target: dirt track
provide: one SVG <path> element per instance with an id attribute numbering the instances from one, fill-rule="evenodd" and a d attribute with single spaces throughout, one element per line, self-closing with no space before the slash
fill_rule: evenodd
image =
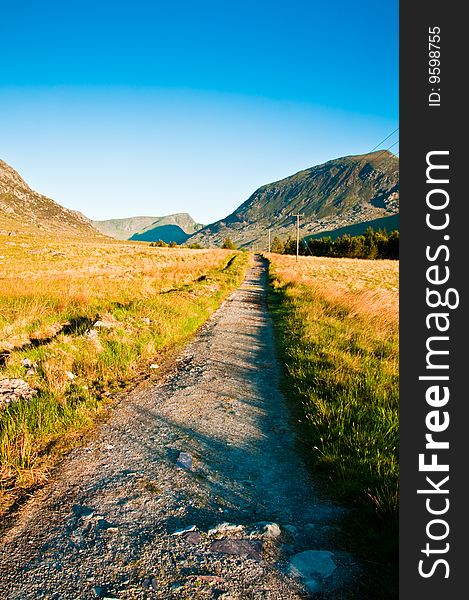
<path id="1" fill-rule="evenodd" d="M 272 324 L 266 306 L 266 267 L 259 258 L 242 285 L 219 309 L 180 356 L 174 368 L 157 384 L 145 383 L 121 401 L 90 446 L 73 451 L 51 482 L 24 505 L 1 544 L 0 599 L 170 598 L 285 599 L 309 597 L 348 599 L 356 568 L 350 556 L 334 547 L 334 530 L 343 512 L 341 508 L 318 499 L 314 485 L 296 450 L 294 433 L 284 399 L 278 389 L 279 369 L 274 350 Z"/>

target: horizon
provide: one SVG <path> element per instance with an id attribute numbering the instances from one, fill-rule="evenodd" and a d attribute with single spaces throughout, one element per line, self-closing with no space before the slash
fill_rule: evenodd
<path id="1" fill-rule="evenodd" d="M 124 2 L 104 2 L 97 7 L 85 1 L 78 12 L 53 0 L 39 7 L 27 1 L 27 11 L 20 13 L 13 5 L 4 9 L 11 25 L 0 43 L 15 49 L 0 75 L 0 156 L 24 178 L 33 189 L 94 220 L 125 218 L 126 214 L 157 216 L 187 211 L 197 223 L 210 224 L 230 214 L 258 188 L 334 158 L 367 153 L 398 127 L 398 35 L 397 2 L 378 7 L 364 0 L 358 9 L 344 2 L 329 8 L 298 0 L 287 6 L 283 2 L 227 3 L 220 12 L 216 3 L 207 0 L 196 7 L 183 0 L 177 7 L 139 0 L 130 11 Z M 398 136 L 394 134 L 381 148 L 395 147 Z M 37 44 L 37 30 L 41 30 L 41 44 Z"/>

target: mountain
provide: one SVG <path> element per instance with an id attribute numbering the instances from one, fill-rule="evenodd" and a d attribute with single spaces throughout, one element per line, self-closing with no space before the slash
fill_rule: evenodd
<path id="1" fill-rule="evenodd" d="M 134 241 L 157 241 L 159 240 L 168 243 L 174 242 L 178 244 L 182 244 L 186 242 L 190 235 L 177 225 L 172 225 L 168 224 L 149 228 L 133 235 L 130 239 Z"/>
<path id="2" fill-rule="evenodd" d="M 399 212 L 399 159 L 388 151 L 378 151 L 368 154 L 338 158 L 302 171 L 279 181 L 263 186 L 257 190 L 229 216 L 205 227 L 191 237 L 190 242 L 205 245 L 220 245 L 225 237 L 229 237 L 236 243 L 242 246 L 256 245 L 263 249 L 267 244 L 269 227 L 272 234 L 285 238 L 289 235 L 295 235 L 295 221 L 293 214 L 300 212 L 301 235 L 314 234 L 389 216 Z"/>
<path id="3" fill-rule="evenodd" d="M 100 221 L 90 221 L 101 232 L 117 239 L 124 240 L 130 239 L 144 241 L 156 241 L 161 240 L 167 242 L 175 241 L 177 243 L 182 243 L 192 234 L 202 227 L 201 225 L 196 223 L 188 213 L 180 213 L 159 217 L 141 216 L 119 219 L 115 219 Z"/>
<path id="4" fill-rule="evenodd" d="M 84 216 L 72 210 L 66 209 L 51 199 L 31 189 L 15 170 L 6 163 L 0 159 L 0 234 L 10 234 L 27 232 L 32 233 L 90 236 L 97 237 L 98 233 Z"/>

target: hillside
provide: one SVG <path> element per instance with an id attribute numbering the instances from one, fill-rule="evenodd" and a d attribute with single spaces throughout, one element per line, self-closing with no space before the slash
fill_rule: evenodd
<path id="1" fill-rule="evenodd" d="M 147 228 L 133 235 L 130 239 L 134 241 L 146 241 L 150 242 L 155 241 L 162 241 L 166 243 L 174 242 L 178 244 L 184 244 L 191 235 L 187 233 L 178 225 L 165 224 Z"/>
<path id="2" fill-rule="evenodd" d="M 95 236 L 99 235 L 86 218 L 78 213 L 63 207 L 53 200 L 31 189 L 15 170 L 6 163 L 0 159 L 0 234 L 9 235 L 17 233 L 70 234 L 85 236 Z"/>
<path id="3" fill-rule="evenodd" d="M 375 231 L 381 230 L 385 230 L 389 233 L 400 228 L 400 216 L 398 212 L 389 216 L 376 219 L 369 221 L 365 221 L 340 228 L 311 235 L 305 239 L 312 239 L 324 237 L 330 237 L 334 240 L 343 235 L 357 236 L 364 234 L 369 227 Z"/>
<path id="4" fill-rule="evenodd" d="M 314 234 L 389 216 L 399 212 L 399 159 L 387 150 L 368 154 L 338 158 L 302 171 L 279 181 L 263 186 L 256 191 L 228 217 L 205 227 L 190 238 L 190 242 L 196 242 L 206 245 L 219 245 L 227 235 L 236 243 L 244 246 L 255 245 L 266 248 L 268 237 L 268 228 L 272 229 L 272 235 L 283 237 L 295 234 L 293 213 L 301 212 L 301 235 Z"/>
<path id="5" fill-rule="evenodd" d="M 105 234 L 120 240 L 130 240 L 153 241 L 162 240 L 166 242 L 175 241 L 178 243 L 182 243 L 192 234 L 202 227 L 187 213 L 178 213 L 169 215 L 157 217 L 153 216 L 139 216 L 120 219 L 114 219 L 98 221 L 90 221 L 98 230 Z"/>

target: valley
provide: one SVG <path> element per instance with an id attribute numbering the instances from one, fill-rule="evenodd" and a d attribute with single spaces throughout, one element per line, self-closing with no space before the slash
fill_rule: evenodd
<path id="1" fill-rule="evenodd" d="M 274 234 L 285 241 L 292 232 L 292 210 L 303 211 L 301 237 L 363 232 L 370 222 L 379 227 L 398 220 L 398 159 L 382 153 L 337 159 L 262 188 L 224 220 L 201 228 L 188 214 L 110 220 L 99 224 L 32 190 L 10 166 L 0 162 L 0 509 L 4 519 L 1 546 L 5 571 L 0 588 L 5 597 L 62 597 L 167 598 L 206 596 L 240 598 L 267 591 L 269 598 L 392 599 L 396 588 L 398 398 L 398 261 L 289 255 L 263 252 L 269 223 L 276 222 Z M 53 531 L 30 524 L 55 518 Z"/>

